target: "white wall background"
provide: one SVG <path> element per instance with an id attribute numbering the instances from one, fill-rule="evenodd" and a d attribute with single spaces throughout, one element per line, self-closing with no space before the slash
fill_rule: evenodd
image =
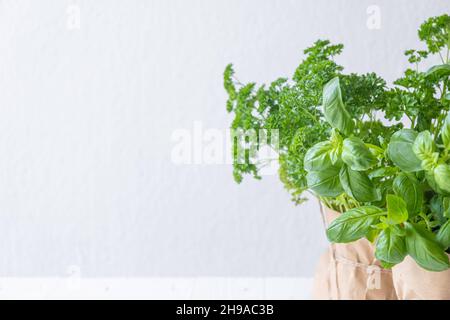
<path id="1" fill-rule="evenodd" d="M 450 2 L 445 0 L 306 1 L 170 0 L 72 0 L 0 0 L 0 276 L 52 276 L 65 274 L 76 268 L 85 277 L 210 276 L 239 276 L 310 277 L 319 254 L 326 246 L 316 201 L 311 201 L 300 207 L 295 207 L 275 175 L 258 182 L 248 179 L 241 185 L 235 185 L 228 165 L 205 165 L 175 166 L 170 160 L 172 131 L 182 128 L 191 129 L 195 120 L 202 121 L 204 127 L 225 129 L 231 120 L 225 111 L 225 94 L 222 88 L 222 70 L 227 63 L 234 61 L 238 77 L 244 81 L 268 82 L 279 76 L 290 76 L 299 62 L 302 50 L 320 37 L 346 44 L 344 53 L 338 60 L 350 71 L 363 72 L 374 71 L 389 80 L 399 76 L 407 63 L 401 52 L 417 45 L 416 29 L 425 18 L 450 11 Z M 366 26 L 368 5 L 378 5 L 381 11 L 381 30 L 371 30 Z M 68 8 L 74 5 L 80 9 L 80 29 L 68 28 Z"/>

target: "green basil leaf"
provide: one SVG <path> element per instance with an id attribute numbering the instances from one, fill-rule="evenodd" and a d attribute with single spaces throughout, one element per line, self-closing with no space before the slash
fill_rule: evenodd
<path id="1" fill-rule="evenodd" d="M 382 230 L 377 240 L 376 245 L 375 255 L 377 259 L 392 264 L 397 264 L 403 261 L 407 254 L 406 248 L 405 239 L 394 232 L 389 228 Z"/>
<path id="2" fill-rule="evenodd" d="M 385 214 L 383 210 L 377 207 L 371 206 L 363 206 L 348 211 L 342 214 L 330 224 L 327 230 L 327 237 L 331 242 L 344 243 L 352 242 L 366 236 L 371 229 L 371 226 L 376 225 L 379 221 L 381 216 Z"/>
<path id="3" fill-rule="evenodd" d="M 385 223 L 386 222 L 382 222 L 380 223 L 379 223 L 373 226 L 373 228 L 374 228 L 379 231 L 381 232 L 381 230 L 383 230 L 389 227 L 389 224 Z"/>
<path id="4" fill-rule="evenodd" d="M 450 194 L 449 192 L 447 192 L 441 188 L 440 187 L 437 183 L 435 177 L 434 171 L 428 172 L 426 172 L 425 176 L 428 183 L 431 188 L 439 194 L 448 195 Z"/>
<path id="5" fill-rule="evenodd" d="M 402 226 L 398 225 L 391 225 L 390 228 L 391 232 L 396 234 L 396 235 L 404 238 L 406 236 L 406 232 L 404 228 Z"/>
<path id="6" fill-rule="evenodd" d="M 450 219 L 450 198 L 446 197 L 444 197 L 443 200 L 443 217 Z"/>
<path id="7" fill-rule="evenodd" d="M 383 261 L 380 260 L 380 263 L 383 269 L 392 269 L 392 267 L 393 267 L 397 264 L 394 264 Z"/>
<path id="8" fill-rule="evenodd" d="M 330 156 L 332 164 L 334 165 L 341 161 L 342 148 L 343 140 L 341 136 L 337 130 L 333 128 L 331 132 L 330 141 L 332 148 L 330 152 Z"/>
<path id="9" fill-rule="evenodd" d="M 446 220 L 445 218 L 449 208 L 448 203 L 449 205 L 449 199 L 442 196 L 443 195 L 436 194 L 430 199 L 429 203 L 429 207 L 432 215 L 435 221 L 436 221 L 441 225 L 445 224 Z"/>
<path id="10" fill-rule="evenodd" d="M 324 170 L 332 166 L 331 158 L 330 157 L 330 153 L 332 146 L 328 140 L 323 142 L 319 142 L 309 149 L 305 155 L 304 162 L 304 167 L 307 172 L 313 171 L 319 171 Z"/>
<path id="11" fill-rule="evenodd" d="M 445 164 L 439 164 L 434 170 L 434 179 L 436 183 L 437 186 L 445 192 L 450 193 L 450 166 Z"/>
<path id="12" fill-rule="evenodd" d="M 428 76 L 426 77 L 433 75 L 437 76 L 439 78 L 446 77 L 450 76 L 450 64 L 443 64 L 441 65 L 436 65 L 432 67 L 426 72 L 425 76 Z"/>
<path id="13" fill-rule="evenodd" d="M 435 145 L 434 147 L 434 142 L 429 131 L 423 131 L 418 134 L 414 142 L 413 146 L 413 150 L 417 157 L 422 160 L 425 158 L 434 151 Z"/>
<path id="14" fill-rule="evenodd" d="M 386 177 L 395 175 L 398 171 L 398 169 L 394 167 L 381 167 L 383 168 L 378 168 L 370 172 L 368 175 L 370 179 L 377 178 Z"/>
<path id="15" fill-rule="evenodd" d="M 406 204 L 404 200 L 396 195 L 388 194 L 386 197 L 388 217 L 388 220 L 390 224 L 400 224 L 408 220 L 408 213 Z M 388 261 L 390 260 L 385 260 Z"/>
<path id="16" fill-rule="evenodd" d="M 422 160 L 421 165 L 424 170 L 432 170 L 436 166 L 439 155 L 438 153 L 434 152 L 435 148 L 434 141 L 429 131 L 423 131 L 418 134 L 413 145 L 413 150 L 417 157 Z"/>
<path id="17" fill-rule="evenodd" d="M 323 110 L 325 118 L 330 125 L 348 136 L 353 131 L 354 123 L 350 115 L 346 109 L 344 104 L 342 100 L 342 96 L 340 86 L 339 79 L 340 78 L 336 77 L 331 80 L 324 86 L 323 93 Z"/>
<path id="18" fill-rule="evenodd" d="M 347 164 L 350 169 L 357 171 L 363 171 L 367 170 L 372 167 L 376 164 L 376 159 L 369 149 L 362 140 L 356 137 L 352 137 L 344 140 L 343 145 L 342 154 L 342 158 L 343 162 Z"/>
<path id="19" fill-rule="evenodd" d="M 376 159 L 378 157 L 380 156 L 383 156 L 385 150 L 382 148 L 373 144 L 367 143 L 365 143 L 365 145 Z"/>
<path id="20" fill-rule="evenodd" d="M 376 187 L 379 191 L 380 199 L 371 203 L 371 204 L 382 208 L 386 207 L 386 196 L 387 194 L 391 194 L 393 193 L 392 186 L 392 180 L 390 179 L 383 179 L 385 180 L 377 181 L 375 183 Z"/>
<path id="21" fill-rule="evenodd" d="M 422 160 L 421 164 L 422 168 L 423 169 L 429 171 L 433 170 L 436 166 L 438 162 L 439 157 L 439 153 L 438 152 L 434 152 L 430 154 L 429 155 L 429 156 Z"/>
<path id="22" fill-rule="evenodd" d="M 434 234 L 426 229 L 422 225 L 407 223 L 405 223 L 406 233 L 406 246 L 408 254 L 416 261 L 418 265 L 427 270 L 432 271 L 446 271 L 450 266 L 449 259 L 443 248 L 437 242 Z"/>
<path id="23" fill-rule="evenodd" d="M 450 100 L 450 92 L 446 94 L 445 97 L 446 100 Z"/>
<path id="24" fill-rule="evenodd" d="M 334 165 L 338 165 L 340 161 L 341 148 L 337 147 L 339 148 L 334 148 L 330 151 L 330 155 L 331 163 Z"/>
<path id="25" fill-rule="evenodd" d="M 417 132 L 413 130 L 409 129 L 402 129 L 393 134 L 389 143 L 388 148 L 388 155 L 395 165 L 403 171 L 408 172 L 413 172 L 422 170 L 421 164 L 421 160 L 416 156 L 413 150 L 413 145 L 415 140 L 417 136 Z"/>
<path id="26" fill-rule="evenodd" d="M 350 196 L 356 200 L 362 202 L 367 202 L 378 201 L 381 196 L 379 191 L 375 188 L 373 183 L 372 183 L 365 172 L 355 171 L 345 166 L 343 166 L 340 172 L 340 178 L 341 184 L 345 192 Z"/>
<path id="27" fill-rule="evenodd" d="M 383 229 L 381 229 L 374 227 L 370 229 L 365 236 L 366 239 L 372 243 L 374 243 L 376 239 L 377 239 L 379 235 L 382 230 Z"/>
<path id="28" fill-rule="evenodd" d="M 436 237 L 437 240 L 441 245 L 444 249 L 446 249 L 450 247 L 450 220 L 448 220 L 439 230 Z"/>
<path id="29" fill-rule="evenodd" d="M 446 117 L 441 130 L 441 136 L 444 146 L 446 150 L 450 150 L 450 114 L 448 114 L 447 117 Z"/>
<path id="30" fill-rule="evenodd" d="M 307 178 L 308 187 L 318 195 L 325 197 L 335 197 L 343 193 L 344 191 L 341 185 L 339 175 L 340 171 L 340 167 L 336 166 L 332 166 L 327 168 L 326 170 L 317 171 L 313 171 L 308 173 L 306 178 Z"/>
<path id="31" fill-rule="evenodd" d="M 417 180 L 414 175 L 407 173 L 401 173 L 393 180 L 393 188 L 394 192 L 406 202 L 407 208 L 409 213 L 411 217 L 419 213 L 422 207 L 423 203 L 423 189 L 421 185 Z"/>

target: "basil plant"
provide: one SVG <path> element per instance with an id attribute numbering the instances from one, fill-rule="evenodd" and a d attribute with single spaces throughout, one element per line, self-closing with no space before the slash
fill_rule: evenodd
<path id="1" fill-rule="evenodd" d="M 327 83 L 323 90 L 323 116 L 332 128 L 329 139 L 317 143 L 307 151 L 304 160 L 304 167 L 307 172 L 308 187 L 325 203 L 342 199 L 343 213 L 328 227 L 327 236 L 331 242 L 348 243 L 364 237 L 375 243 L 375 255 L 385 268 L 389 268 L 401 262 L 408 254 L 423 268 L 430 271 L 443 271 L 450 268 L 449 258 L 446 252 L 450 246 L 450 116 L 445 109 L 440 111 L 437 119 L 430 119 L 430 130 L 417 131 L 418 123 L 412 123 L 412 128 L 403 128 L 395 132 L 388 141 L 382 141 L 377 145 L 365 142 L 357 136 L 358 120 L 352 119 L 343 102 L 338 76 Z M 434 78 L 447 84 L 450 73 L 450 64 L 444 64 L 432 68 L 423 78 Z M 448 106 L 448 95 L 440 97 L 442 104 Z"/>

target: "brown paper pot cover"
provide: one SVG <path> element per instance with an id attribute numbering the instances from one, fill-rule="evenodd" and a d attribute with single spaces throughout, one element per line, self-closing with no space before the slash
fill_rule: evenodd
<path id="1" fill-rule="evenodd" d="M 406 300 L 450 300 L 450 270 L 439 272 L 431 272 L 423 269 L 411 258 L 407 257 L 404 261 L 393 268 L 393 279 L 395 288 L 399 299 Z"/>
<path id="2" fill-rule="evenodd" d="M 318 266 L 316 270 L 313 293 L 313 299 L 330 300 L 344 299 L 345 300 L 396 300 L 397 296 L 394 288 L 391 271 L 383 269 L 375 259 L 373 245 L 365 239 L 362 239 L 349 244 L 331 244 L 329 249 L 321 258 Z M 327 225 L 337 217 L 339 213 L 324 207 L 325 220 Z"/>

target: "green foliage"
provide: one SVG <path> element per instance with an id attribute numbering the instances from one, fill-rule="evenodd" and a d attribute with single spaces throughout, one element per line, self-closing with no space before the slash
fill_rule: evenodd
<path id="1" fill-rule="evenodd" d="M 387 215 L 388 221 L 387 219 L 388 223 L 394 225 L 404 223 L 408 218 L 408 212 L 405 201 L 401 198 L 397 196 L 390 194 L 386 196 L 387 209 L 388 217 Z"/>
<path id="2" fill-rule="evenodd" d="M 444 64 L 440 65 L 437 65 L 432 67 L 426 72 L 425 76 L 428 77 L 432 76 L 440 78 L 444 78 L 449 76 L 450 74 L 450 64 Z"/>
<path id="3" fill-rule="evenodd" d="M 434 178 L 438 187 L 444 192 L 450 193 L 450 166 L 446 164 L 440 164 L 435 168 L 433 172 L 434 174 Z"/>
<path id="4" fill-rule="evenodd" d="M 307 179 L 308 187 L 318 195 L 324 197 L 336 197 L 343 193 L 343 189 L 340 180 L 340 168 L 337 166 L 331 166 L 325 169 L 327 170 L 312 171 L 307 174 Z"/>
<path id="5" fill-rule="evenodd" d="M 340 86 L 338 77 L 335 77 L 324 86 L 323 93 L 323 110 L 325 118 L 330 125 L 335 128 L 339 130 L 343 133 L 349 135 L 353 131 L 354 125 L 353 120 L 343 103 L 342 98 Z"/>
<path id="6" fill-rule="evenodd" d="M 422 268 L 432 271 L 447 270 L 450 266 L 446 250 L 450 251 L 450 52 L 450 16 L 443 15 L 428 19 L 419 27 L 419 39 L 425 43 L 426 50 L 406 49 L 405 54 L 412 66 L 389 88 L 383 79 L 373 73 L 361 74 L 348 74 L 332 59 L 344 49 L 341 44 L 332 44 L 326 40 L 319 40 L 304 51 L 305 56 L 291 79 L 280 78 L 268 85 L 244 84 L 235 79 L 233 66 L 227 66 L 224 73 L 224 86 L 228 96 L 226 108 L 234 116 L 231 127 L 235 130 L 254 130 L 259 137 L 255 140 L 234 139 L 233 143 L 234 177 L 239 183 L 246 173 L 259 178 L 258 172 L 263 164 L 250 161 L 256 152 L 266 144 L 278 151 L 279 176 L 297 204 L 303 201 L 303 193 L 308 190 L 327 206 L 342 213 L 327 229 L 329 241 L 347 243 L 364 237 L 375 243 L 375 255 L 384 267 L 391 267 L 403 261 L 406 255 L 411 256 Z M 276 142 L 262 139 L 261 130 L 278 130 L 279 138 Z M 421 70 L 420 65 L 423 60 L 438 57 L 441 62 L 427 70 Z"/>
<path id="7" fill-rule="evenodd" d="M 306 57 L 296 70 L 292 81 L 281 78 L 267 86 L 263 85 L 256 89 L 253 84 L 248 85 L 242 84 L 234 78 L 234 72 L 231 65 L 227 66 L 224 73 L 224 85 L 228 95 L 227 110 L 235 115 L 231 127 L 233 129 L 255 130 L 264 129 L 268 131 L 279 130 L 279 146 L 280 178 L 291 193 L 295 201 L 301 201 L 301 195 L 307 188 L 306 177 L 307 173 L 303 166 L 303 161 L 307 150 L 318 141 L 325 140 L 330 129 L 329 125 L 321 120 L 323 116 L 319 106 L 321 106 L 323 85 L 340 73 L 342 67 L 333 62 L 332 57 L 340 53 L 343 45 L 333 45 L 326 41 L 317 41 L 313 46 L 305 50 Z M 240 164 L 234 163 L 234 174 L 236 181 L 240 182 L 244 174 L 251 174 L 256 177 L 262 165 L 247 163 Z M 253 148 L 260 149 L 264 144 L 259 140 Z M 238 148 L 237 143 L 234 143 L 233 149 Z"/>
<path id="8" fill-rule="evenodd" d="M 307 172 L 313 171 L 321 171 L 333 166 L 333 162 L 331 158 L 331 151 L 333 147 L 331 142 L 325 141 L 316 144 L 308 150 L 305 156 L 304 161 L 304 167 Z"/>
<path id="9" fill-rule="evenodd" d="M 327 236 L 330 241 L 344 243 L 352 242 L 366 236 L 371 229 L 373 225 L 375 225 L 385 213 L 382 209 L 372 206 L 365 206 L 352 209 L 345 212 L 332 222 L 327 230 Z"/>
<path id="10" fill-rule="evenodd" d="M 348 166 L 343 166 L 341 170 L 339 175 L 341 184 L 347 195 L 359 202 L 373 202 L 379 200 L 380 196 L 377 190 L 373 184 L 370 180 L 366 173 L 358 171 L 353 170 L 347 167 Z"/>
<path id="11" fill-rule="evenodd" d="M 396 177 L 393 182 L 393 190 L 400 198 L 404 200 L 407 206 L 407 210 L 411 216 L 418 214 L 422 209 L 424 197 L 423 186 L 419 182 L 417 178 L 412 174 L 401 172 Z"/>
<path id="12" fill-rule="evenodd" d="M 440 245 L 445 249 L 449 248 L 450 246 L 450 220 L 448 220 L 439 230 L 439 231 L 437 234 L 437 240 Z"/>
<path id="13" fill-rule="evenodd" d="M 398 264 L 403 261 L 407 254 L 405 240 L 403 236 L 399 234 L 392 228 L 385 228 L 380 234 L 377 239 L 376 244 L 376 258 L 381 261 L 386 262 L 392 265 Z"/>
<path id="14" fill-rule="evenodd" d="M 443 145 L 446 151 L 450 151 L 450 115 L 447 115 L 442 126 L 441 130 L 441 134 Z"/>
<path id="15" fill-rule="evenodd" d="M 343 141 L 342 155 L 342 159 L 349 168 L 356 171 L 365 171 L 371 168 L 376 164 L 377 160 L 375 156 L 365 144 L 362 140 L 356 137 L 350 137 Z"/>
<path id="16" fill-rule="evenodd" d="M 424 23 L 420 27 L 418 33 L 420 40 L 424 41 L 426 44 L 430 53 L 438 53 L 442 50 L 446 48 L 450 47 L 450 16 L 446 14 L 437 17 L 433 17 L 429 19 Z"/>
<path id="17" fill-rule="evenodd" d="M 393 134 L 391 138 L 389 143 L 387 152 L 389 157 L 394 164 L 403 171 L 408 172 L 413 172 L 421 170 L 421 161 L 417 157 L 413 150 L 413 146 L 418 133 L 413 130 L 409 129 L 403 129 Z"/>
<path id="18" fill-rule="evenodd" d="M 408 254 L 423 268 L 430 271 L 446 271 L 450 266 L 449 259 L 444 250 L 435 239 L 435 234 L 428 230 L 422 225 L 407 223 L 405 224 L 406 236 L 405 238 L 406 242 L 406 246 Z"/>

